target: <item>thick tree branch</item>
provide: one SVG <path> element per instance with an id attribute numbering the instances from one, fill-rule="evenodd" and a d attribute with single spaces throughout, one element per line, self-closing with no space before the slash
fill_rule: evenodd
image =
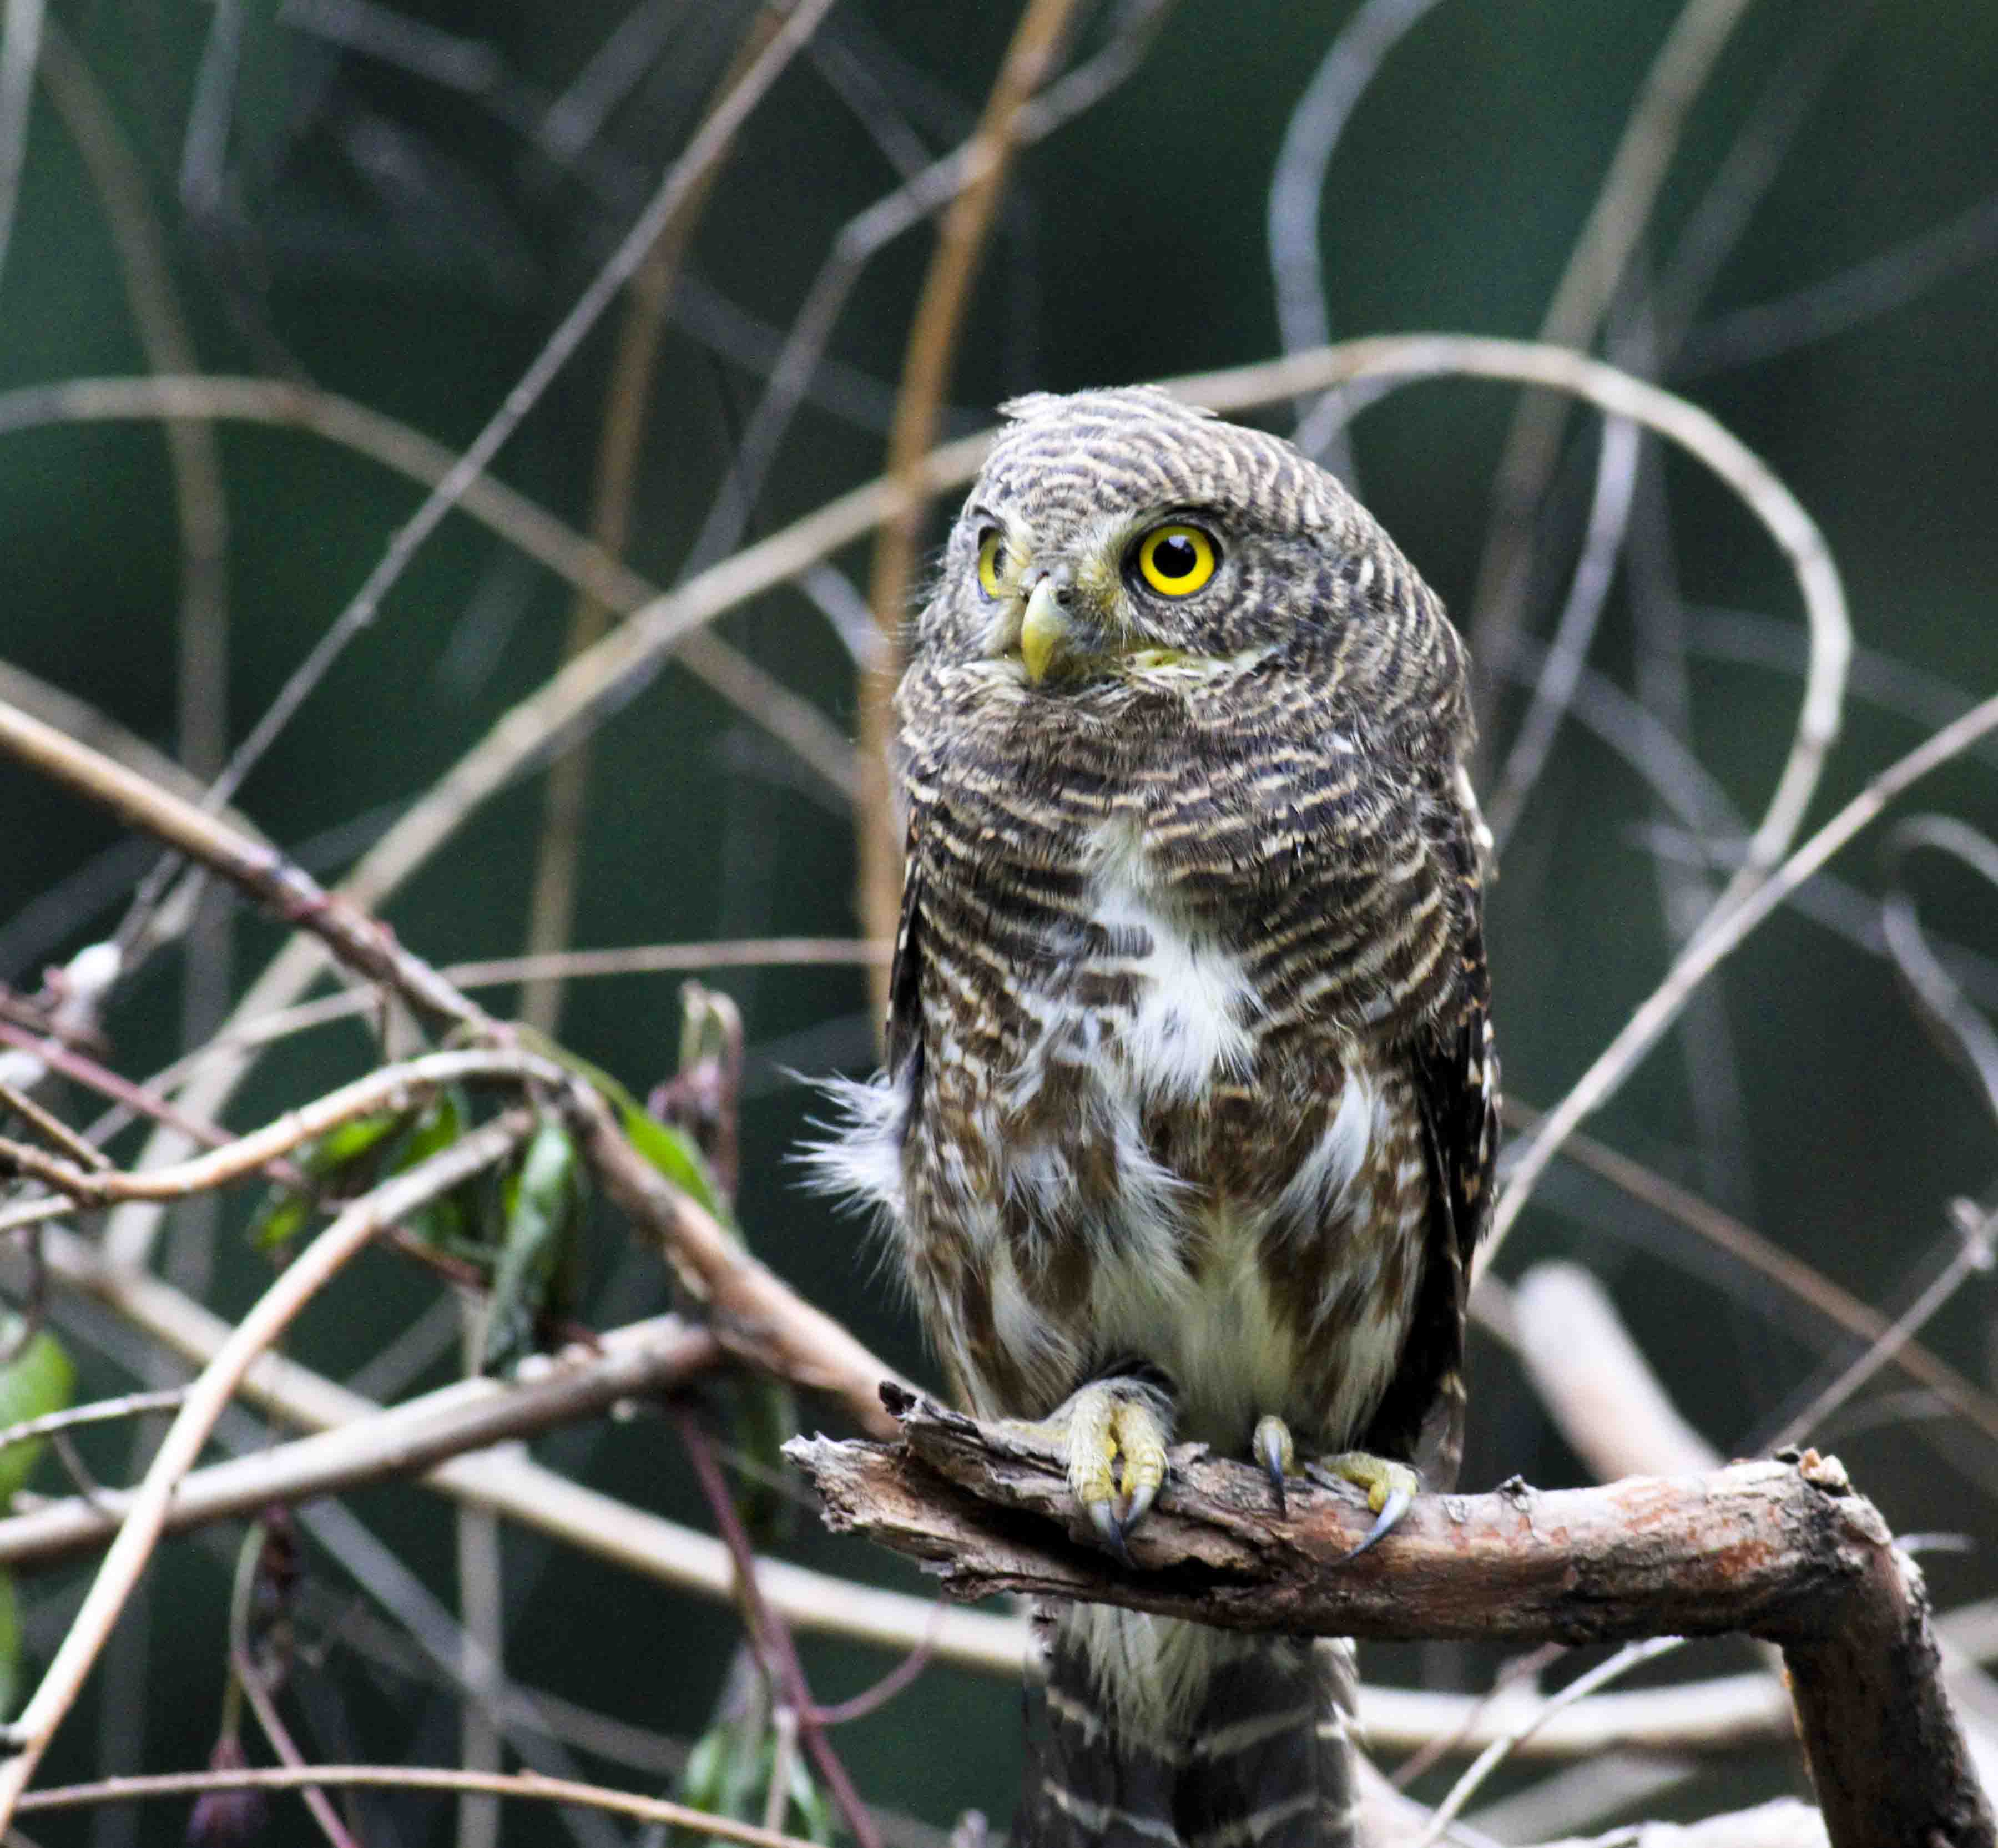
<path id="1" fill-rule="evenodd" d="M 1422 1497 L 1386 1544 L 1350 1561 L 1368 1517 L 1346 1495 L 1313 1487 L 1293 1492 L 1287 1518 L 1275 1516 L 1260 1474 L 1191 1446 L 1176 1452 L 1170 1486 L 1130 1544 L 1141 1571 L 1122 1573 L 1091 1542 L 1054 1453 L 1036 1442 L 890 1390 L 903 1436 L 894 1447 L 798 1439 L 786 1451 L 818 1487 L 829 1522 L 922 1560 L 961 1598 L 1010 1591 L 1108 1602 L 1222 1627 L 1380 1638 L 1464 1638 L 1574 1643 L 1746 1632 L 1782 1646 L 1832 1843 L 1991 1843 L 1994 1825 L 1942 1687 L 1920 1575 L 1834 1460 L 1810 1452 L 1684 1478 L 1633 1478 L 1599 1489 L 1538 1491 L 1515 1482 L 1488 1495 Z"/>

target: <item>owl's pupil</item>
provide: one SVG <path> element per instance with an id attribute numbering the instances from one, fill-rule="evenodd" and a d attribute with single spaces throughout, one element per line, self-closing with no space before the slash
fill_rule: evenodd
<path id="1" fill-rule="evenodd" d="M 1172 536 L 1160 541 L 1153 551 L 1153 567 L 1162 576 L 1171 580 L 1190 575 L 1197 568 L 1198 556 L 1197 548 L 1190 539 L 1182 536 Z"/>

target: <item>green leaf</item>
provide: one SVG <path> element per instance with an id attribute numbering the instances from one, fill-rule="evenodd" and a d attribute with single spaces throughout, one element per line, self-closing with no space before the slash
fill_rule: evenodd
<path id="1" fill-rule="evenodd" d="M 354 1118 L 302 1148 L 295 1160 L 307 1177 L 305 1187 L 278 1187 L 270 1190 L 251 1223 L 248 1236 L 258 1250 L 278 1250 L 296 1237 L 316 1209 L 322 1193 L 343 1180 L 409 1120 L 404 1112 L 379 1112 Z"/>
<path id="2" fill-rule="evenodd" d="M 530 1343 L 535 1320 L 551 1303 L 569 1266 L 581 1229 L 582 1197 L 580 1166 L 573 1139 L 559 1119 L 547 1117 L 539 1124 L 517 1169 L 509 1176 L 503 1190 L 506 1223 L 482 1327 L 479 1351 L 482 1370 L 523 1350 Z"/>
<path id="3" fill-rule="evenodd" d="M 275 1187 L 268 1191 L 249 1225 L 248 1237 L 254 1249 L 263 1252 L 282 1251 L 299 1235 L 316 1207 L 316 1195 L 313 1190 Z"/>
<path id="4" fill-rule="evenodd" d="M 522 1041 L 588 1082 L 613 1104 L 626 1136 L 652 1166 L 725 1226 L 741 1236 L 731 1212 L 721 1196 L 697 1145 L 683 1132 L 652 1117 L 629 1090 L 611 1075 L 542 1035 L 520 1028 Z"/>
<path id="5" fill-rule="evenodd" d="M 627 1108 L 622 1103 L 617 1105 L 621 1128 L 635 1149 L 658 1172 L 731 1231 L 740 1234 L 731 1212 L 715 1186 L 704 1159 L 692 1139 L 679 1129 L 662 1123 L 636 1106 Z"/>
<path id="6" fill-rule="evenodd" d="M 793 1756 L 789 1798 L 790 1807 L 800 1819 L 803 1833 L 813 1842 L 829 1844 L 833 1841 L 838 1825 L 835 1805 L 813 1776 L 802 1748 Z M 794 1827 L 790 1832 L 800 1832 Z"/>
<path id="7" fill-rule="evenodd" d="M 696 1743 L 674 1793 L 678 1800 L 692 1808 L 746 1822 L 759 1822 L 766 1808 L 766 1794 L 775 1768 L 775 1739 L 759 1701 L 754 1715 L 738 1715 L 719 1722 Z M 810 1839 L 826 1842 L 831 1836 L 818 1832 L 819 1818 L 830 1828 L 832 1812 L 814 1786 L 808 1770 L 794 1754 L 787 1794 L 791 1808 L 803 1819 Z M 676 1829 L 671 1837 L 678 1848 L 690 1848 L 700 1843 L 720 1843 L 720 1838 L 703 1836 L 693 1829 Z"/>
<path id="8" fill-rule="evenodd" d="M 392 1159 L 389 1173 L 403 1173 L 455 1143 L 463 1135 L 470 1115 L 467 1104 L 455 1087 L 442 1090 L 417 1118 Z M 478 1188 L 481 1177 L 475 1177 L 408 1215 L 403 1222 L 413 1235 L 441 1250 L 461 1251 L 475 1238 Z"/>
<path id="9" fill-rule="evenodd" d="M 738 1472 L 731 1485 L 731 1497 L 753 1541 L 766 1546 L 786 1536 L 793 1524 L 793 1504 L 779 1487 L 787 1470 L 781 1447 L 797 1432 L 796 1400 L 786 1383 L 769 1377 L 745 1375 L 734 1382 L 731 1394 L 732 1435 L 735 1448 L 745 1459 L 757 1466 L 756 1470 Z"/>
<path id="10" fill-rule="evenodd" d="M 0 1426 L 10 1426 L 64 1409 L 71 1403 L 74 1384 L 74 1366 L 61 1344 L 48 1330 L 39 1331 L 10 1363 L 0 1370 Z M 0 1507 L 3 1507 L 26 1482 L 43 1447 L 41 1439 L 11 1445 L 0 1452 Z M 19 1337 L 19 1318 L 10 1316 L 0 1321 L 0 1342 L 10 1343 Z"/>
<path id="11" fill-rule="evenodd" d="M 15 1582 L 12 1573 L 0 1570 L 0 1720 L 13 1718 L 22 1694 L 21 1636 Z"/>

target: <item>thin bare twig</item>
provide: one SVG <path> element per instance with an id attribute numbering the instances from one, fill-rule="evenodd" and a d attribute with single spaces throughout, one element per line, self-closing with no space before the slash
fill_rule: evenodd
<path id="1" fill-rule="evenodd" d="M 251 1605 L 270 1530 L 267 1522 L 258 1520 L 248 1527 L 239 1550 L 230 1601 L 228 1659 L 230 1670 L 276 1756 L 287 1767 L 302 1769 L 306 1760 L 278 1713 L 273 1695 L 253 1654 L 250 1635 Z M 358 1848 L 322 1789 L 307 1784 L 301 1792 L 308 1809 L 331 1848 Z"/>
<path id="2" fill-rule="evenodd" d="M 876 253 L 959 195 L 980 177 L 975 136 L 863 210 L 842 226 L 767 370 L 769 385 L 746 424 L 730 469 L 690 551 L 689 572 L 703 572 L 738 544 L 793 415 L 826 364 L 822 357 L 835 323 L 862 271 Z M 1039 140 L 1115 88 L 1137 67 L 1169 10 L 1173 0 L 1127 0 L 1111 38 L 1097 53 L 1025 102 L 1012 123 L 1016 147 Z"/>
<path id="3" fill-rule="evenodd" d="M 403 1110 L 453 1084 L 501 1079 L 566 1090 L 571 1075 L 553 1061 L 528 1052 L 508 1049 L 440 1052 L 378 1069 L 254 1131 L 184 1163 L 132 1173 L 78 1167 L 17 1145 L 0 1142 L 0 1166 L 11 1166 L 87 1205 L 128 1199 L 168 1200 L 202 1193 L 262 1170 L 277 1159 L 348 1122 L 383 1110 Z M 0 1211 L 0 1231 L 9 1223 Z"/>
<path id="4" fill-rule="evenodd" d="M 1417 1848 L 1429 1848 L 1445 1838 L 1454 1821 L 1493 1771 L 1520 1746 L 1559 1712 L 1574 1705 L 1634 1668 L 1681 1646 L 1681 1638 L 1654 1637 L 1626 1646 L 1612 1657 L 1588 1670 L 1553 1695 L 1537 1701 L 1531 1712 L 1523 1716 L 1485 1749 L 1458 1779 L 1436 1811 Z"/>
<path id="5" fill-rule="evenodd" d="M 79 378 L 0 394 L 0 434 L 55 422 L 91 422 L 159 417 L 172 424 L 242 420 L 302 430 L 350 450 L 428 488 L 437 489 L 461 463 L 459 454 L 369 407 L 296 381 L 206 375 L 139 378 Z M 672 650 L 675 661 L 800 760 L 842 803 L 852 796 L 852 748 L 844 734 L 814 706 L 719 637 L 704 632 L 688 633 Z M 465 485 L 455 507 L 575 587 L 624 615 L 650 606 L 664 593 L 653 583 L 489 473 L 479 473 Z M 48 710 L 43 700 L 67 700 L 53 691 L 32 697 L 38 684 L 0 663 L 0 695 L 151 774 L 143 744 L 123 745 L 122 732 L 99 736 L 85 726 L 88 710 Z M 178 780 L 155 775 L 184 794 Z"/>
<path id="6" fill-rule="evenodd" d="M 19 199 L 35 76 L 44 22 L 43 0 L 6 0 L 3 19 L 0 19 L 0 272 L 4 271 Z"/>
<path id="7" fill-rule="evenodd" d="M 1878 1343 L 1889 1329 L 1888 1318 L 1731 1215 L 1624 1154 L 1579 1132 L 1564 1143 L 1563 1156 L 1676 1222 L 1756 1273 L 1771 1280 L 1822 1319 L 1862 1343 Z M 1910 1341 L 1895 1351 L 1892 1363 L 1908 1378 L 1998 1444 L 1998 1402 L 1920 1344 Z M 1545 1118 L 1508 1098 L 1508 1122 L 1536 1125 Z"/>
<path id="8" fill-rule="evenodd" d="M 327 942 L 349 967 L 389 985 L 418 1010 L 451 1024 L 489 1032 L 493 1022 L 376 923 L 272 849 L 15 707 L 0 703 L 0 749 L 39 772 L 112 810 L 271 906 L 282 917 Z"/>
<path id="9" fill-rule="evenodd" d="M 1998 886 L 1998 843 L 1965 823 L 1945 815 L 1909 817 L 1889 831 L 1882 846 L 1886 874 L 1892 883 L 1881 909 L 1882 933 L 1886 948 L 1918 1010 L 1944 1048 L 1978 1086 L 1987 1108 L 1998 1118 L 1998 1035 L 1985 1014 L 1971 1004 L 1927 941 L 1914 901 L 1900 870 L 1906 854 L 1917 849 L 1946 853 L 1989 885 Z"/>
<path id="10" fill-rule="evenodd" d="M 1818 1432 L 1824 1421 L 1896 1356 L 1972 1274 L 1989 1272 L 1993 1266 L 1992 1237 L 1998 1229 L 1998 1214 L 1981 1213 L 1969 1202 L 1958 1202 L 1955 1214 L 1959 1247 L 1906 1310 L 1803 1408 L 1789 1421 L 1769 1448 L 1778 1450 Z"/>
<path id="11" fill-rule="evenodd" d="M 0 1450 L 83 1425 L 117 1421 L 178 1408 L 186 1396 L 184 1387 L 133 1393 L 70 1408 L 0 1428 Z"/>
<path id="12" fill-rule="evenodd" d="M 1528 706 L 1492 793 L 1482 805 L 1495 843 L 1502 852 L 1543 769 L 1583 668 L 1613 578 L 1634 493 L 1642 455 L 1640 428 L 1630 421 L 1610 418 L 1603 423 L 1595 491 L 1581 552 Z"/>
<path id="13" fill-rule="evenodd" d="M 1608 1098 L 1670 1024 L 1694 988 L 1799 886 L 1813 874 L 1912 785 L 1998 726 L 1998 696 L 1993 696 L 1882 772 L 1740 903 L 1713 917 L 1675 961 L 1666 977 L 1543 1121 L 1514 1165 L 1494 1211 L 1492 1228 L 1481 1254 L 1487 1266 L 1546 1166 L 1567 1136 Z"/>
<path id="14" fill-rule="evenodd" d="M 73 1164 L 91 1172 L 101 1172 L 112 1165 L 100 1149 L 74 1131 L 59 1117 L 13 1086 L 0 1080 L 0 1113 L 10 1113 L 20 1117 L 43 1138 L 62 1152 Z"/>
<path id="15" fill-rule="evenodd" d="M 212 801 L 225 802 L 354 636 L 372 622 L 385 595 L 474 478 L 482 473 L 656 242 L 661 230 L 702 182 L 710 166 L 726 153 L 738 127 L 818 23 L 831 0 L 799 0 L 783 26 L 725 98 L 698 128 L 637 221 L 573 305 L 532 364 L 451 471 L 396 534 L 380 562 L 302 661 L 230 761 L 212 793 Z"/>
<path id="16" fill-rule="evenodd" d="M 44 22 L 40 75 L 92 176 L 116 247 L 132 321 L 150 371 L 157 375 L 190 375 L 199 371 L 199 356 L 180 302 L 147 180 L 99 86 L 58 22 Z M 206 782 L 220 769 L 226 751 L 227 579 L 228 520 L 219 448 L 212 427 L 176 421 L 166 430 L 182 552 L 178 735 L 181 758 L 190 772 Z"/>
<path id="17" fill-rule="evenodd" d="M 232 1653 L 232 1667 L 254 1715 L 275 1755 L 285 1767 L 301 1770 L 310 1769 L 282 1719 L 259 1672 L 245 1654 Z M 315 1783 L 301 1786 L 302 1795 L 318 1828 L 333 1848 L 358 1848 L 334 1810 L 323 1790 Z"/>
<path id="18" fill-rule="evenodd" d="M 1759 361 L 1854 326 L 1903 306 L 1951 276 L 1998 253 L 1998 195 L 1989 195 L 1952 218 L 1841 273 L 1772 300 L 1733 311 L 1689 332 L 1675 375 L 1689 378 Z"/>

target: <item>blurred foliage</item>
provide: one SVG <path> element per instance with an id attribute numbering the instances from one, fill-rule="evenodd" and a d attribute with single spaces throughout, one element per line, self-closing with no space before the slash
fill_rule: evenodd
<path id="1" fill-rule="evenodd" d="M 76 1370 L 63 1344 L 45 1328 L 30 1332 L 19 1317 L 10 1314 L 0 1319 L 0 1350 L 9 1356 L 0 1368 L 0 1429 L 29 1422 L 67 1409 L 74 1398 Z M 12 1717 L 24 1697 L 19 1599 L 14 1573 L 0 1570 L 0 1717 Z M 8 1506 L 28 1482 L 47 1445 L 44 1439 L 35 1438 L 13 1442 L 0 1452 L 0 1508 Z"/>
<path id="2" fill-rule="evenodd" d="M 204 367 L 309 380 L 461 446 L 529 364 L 686 140 L 751 16 L 743 0 L 59 0 L 51 17 L 101 87 L 145 181 L 175 290 Z M 1747 13 L 1696 102 L 1637 268 L 1640 282 L 1670 272 L 1740 136 L 1765 128 L 1814 33 L 1848 27 L 1665 375 L 1754 445 L 1820 520 L 1849 582 L 1863 655 L 1820 817 L 1998 675 L 1998 13 L 1986 0 L 1768 0 Z M 1278 347 L 1266 241 L 1267 192 L 1287 124 L 1347 0 L 1181 0 L 1134 76 L 1080 119 L 1021 154 L 953 374 L 952 427 L 970 428 L 1007 395 L 1184 372 L 1268 356 Z M 1953 1238 L 1952 1196 L 1989 1195 L 1994 1125 L 1919 1026 L 1876 949 L 1882 875 L 1866 842 L 1806 907 L 1785 911 L 1713 985 L 1713 1000 L 1592 1126 L 1606 1139 L 1736 1212 L 1891 1313 Z M 1334 334 L 1427 328 L 1530 334 L 1585 219 L 1675 0 L 1436 5 L 1384 60 L 1336 150 L 1318 216 Z M 761 392 L 762 371 L 843 223 L 973 124 L 1018 9 L 972 0 L 845 0 L 749 122 L 693 239 L 645 409 L 630 562 L 666 584 L 680 569 Z M 689 676 L 669 668 L 638 693 L 593 739 L 574 941 L 582 946 L 852 929 L 851 818 L 814 776 Z M 560 659 L 572 592 L 463 518 L 450 520 L 249 781 L 239 805 L 317 873 L 332 878 Z M 157 427 L 38 421 L 0 438 L 0 656 L 88 703 L 159 748 L 179 748 L 180 556 L 172 478 Z M 1509 1093 L 1550 1104 L 1650 989 L 1668 954 L 1661 810 L 1615 717 L 1568 725 L 1510 845 L 1493 898 L 1492 954 Z M 1638 530 L 1648 604 L 1619 575 L 1591 665 L 1682 733 L 1720 796 L 1744 814 L 1759 808 L 1787 742 L 1799 685 L 1797 599 L 1780 561 L 1738 506 L 1675 458 L 1647 471 Z M 627 1107 L 661 1168 L 728 1209 L 763 1259 L 888 1359 L 928 1373 L 910 1316 L 859 1231 L 797 1187 L 787 1159 L 815 1105 L 792 1074 L 866 1067 L 874 1025 L 857 969 L 723 969 L 747 1032 L 739 1187 L 731 1204 L 692 1145 Z M 1571 1254 L 1592 1265 L 1678 1394 L 1682 1409 L 1723 1449 L 1751 1441 L 1798 1398 L 1823 1357 L 1820 1331 L 1651 1211 L 1559 1169 L 1509 1249 L 1505 1267 Z M 416 493 L 406 482 L 314 437 L 245 426 L 218 431 L 229 529 L 226 729 L 239 741 L 373 565 Z M 708 1733 L 735 1619 L 534 1537 L 508 1536 L 507 1666 L 522 1680 L 681 1738 Z M 37 93 L 0 297 L 0 390 L 143 370 L 102 201 L 64 122 Z M 1354 435 L 1358 485 L 1453 609 L 1467 605 L 1513 393 L 1489 385 L 1432 384 L 1391 396 Z M 933 244 L 926 229 L 893 244 L 862 275 L 755 515 L 768 531 L 878 470 L 914 300 Z M 0 979 L 31 990 L 48 964 L 104 934 L 150 855 L 116 824 L 0 762 Z M 101 1672 L 43 1775 L 202 1761 L 226 1566 L 198 1542 L 176 1542 L 155 1572 L 143 1696 Z M 934 1668 L 912 1692 L 838 1736 L 863 1790 L 939 1826 L 970 1804 L 1003 1817 L 1018 1753 L 1016 1690 Z M 440 963 L 524 942 L 543 780 L 525 779 L 473 818 L 385 910 L 404 940 Z M 1921 1408 L 1858 1409 L 1829 1435 L 1897 1528 L 1989 1535 L 1998 1467 Z M 589 521 L 620 307 L 614 307 L 502 454 L 498 472 L 578 526 Z M 316 1746 L 358 1757 L 448 1756 L 456 1708 L 436 1683 L 367 1661 L 334 1639 L 316 1682 Z M 672 1073 L 681 1011 L 664 976 L 573 984 L 560 1037 L 631 1097 Z M 412 1325 L 438 1290 L 434 1276 L 374 1252 L 302 1320 L 295 1351 L 344 1377 Z M 730 615 L 720 631 L 786 686 L 848 725 L 854 664 L 818 608 L 784 589 Z M 686 1470 L 646 1420 L 560 1435 L 538 1452 L 596 1485 L 698 1525 L 707 1517 Z M 1467 1481 L 1577 1470 L 1503 1356 L 1475 1354 Z M 105 1024 L 121 1071 L 165 1066 L 203 1017 L 178 948 L 154 957 L 119 994 Z M 578 1206 L 575 1312 L 598 1326 L 644 1314 L 669 1296 L 663 1269 L 608 1214 Z M 175 1223 L 168 1271 L 238 1314 L 268 1277 L 244 1235 L 251 1191 Z M 352 1024 L 289 1041 L 264 1059 L 230 1120 L 247 1125 L 352 1074 L 370 1043 Z M 1571 434 L 1543 527 L 1529 627 L 1544 636 L 1567 592 L 1599 441 L 1592 420 Z M 1992 894 L 1958 866 L 1913 867 L 1924 924 L 1998 996 Z M 449 1523 L 417 1490 L 375 1491 L 356 1509 L 424 1582 L 453 1597 Z M 1989 1286 L 1974 1283 L 1925 1337 L 1968 1373 L 1993 1379 Z M 1692 1814 L 1758 1796 L 1789 1781 L 1779 1756 L 1714 1774 L 1658 1805 Z M 130 1353 L 59 1301 L 84 1390 L 131 1384 Z M 1925 785 L 1919 806 L 1997 820 L 1990 752 Z M 1453 1648 L 1370 1654 L 1369 1672 L 1482 1685 L 1486 1656 Z M 813 1642 L 804 1653 L 822 1699 L 852 1691 L 886 1666 L 875 1651 Z M 896 1566 L 798 1524 L 797 1556 L 908 1587 Z M 396 1839 L 448 1839 L 443 1801 L 361 1801 Z M 1989 1553 L 1939 1554 L 1927 1563 L 1940 1602 L 1992 1593 Z M 26 1587 L 30 1653 L 53 1646 L 71 1598 L 71 1573 Z M 238 911 L 229 986 L 240 990 L 281 941 L 273 921 Z M 142 1826 L 48 1818 L 37 1840 L 155 1839 L 164 1811 Z M 81 1446 L 107 1480 L 131 1473 L 129 1434 L 93 1431 Z M 1512 686 L 1482 717 L 1495 762 L 1524 695 Z M 544 1815 L 510 1815 L 506 1839 L 565 1839 Z M 1101 45 L 1116 9 L 1082 8 L 1081 49 Z M 340 1566 L 315 1550 L 307 1571 L 347 1591 Z M 449 1377 L 455 1346 L 403 1383 Z"/>

